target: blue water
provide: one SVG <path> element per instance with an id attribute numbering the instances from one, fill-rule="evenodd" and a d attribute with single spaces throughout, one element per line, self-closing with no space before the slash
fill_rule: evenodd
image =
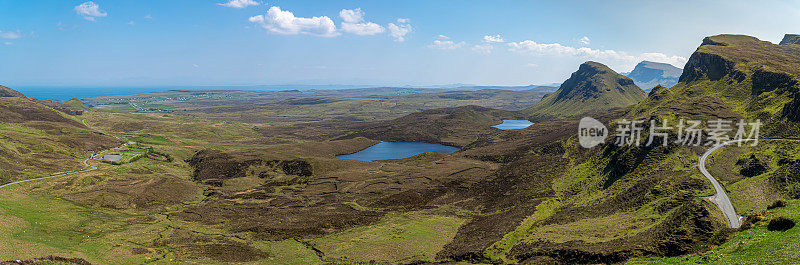
<path id="1" fill-rule="evenodd" d="M 15 87 L 14 89 L 31 98 L 53 100 L 63 102 L 73 98 L 83 99 L 86 98 L 103 96 L 124 95 L 129 95 L 140 94 L 168 90 L 163 88 L 88 88 L 66 87 Z"/>
<path id="2" fill-rule="evenodd" d="M 285 91 L 292 90 L 305 91 L 315 89 L 340 89 L 365 88 L 369 86 L 326 85 L 259 85 L 257 86 L 169 86 L 147 87 L 43 87 L 9 86 L 9 87 L 22 93 L 31 98 L 44 99 L 53 100 L 63 102 L 73 98 L 83 99 L 93 97 L 121 95 L 130 95 L 141 94 L 159 91 L 176 90 L 237 90 L 260 91 Z"/>
<path id="3" fill-rule="evenodd" d="M 370 101 L 379 100 L 385 100 L 382 98 L 347 98 L 345 99 L 358 100 Z"/>
<path id="4" fill-rule="evenodd" d="M 363 161 L 371 161 L 393 159 L 399 159 L 411 157 L 425 152 L 434 151 L 442 153 L 451 153 L 459 150 L 458 148 L 439 144 L 414 142 L 382 142 L 352 154 L 342 155 L 336 156 L 336 158 Z"/>
<path id="5" fill-rule="evenodd" d="M 527 120 L 503 120 L 503 123 L 493 126 L 492 127 L 504 130 L 510 130 L 523 129 L 535 124 Z"/>

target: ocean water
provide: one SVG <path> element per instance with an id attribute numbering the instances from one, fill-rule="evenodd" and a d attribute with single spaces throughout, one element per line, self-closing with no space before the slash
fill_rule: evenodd
<path id="1" fill-rule="evenodd" d="M 14 89 L 31 98 L 53 100 L 63 102 L 73 98 L 83 99 L 93 97 L 119 95 L 127 95 L 140 94 L 158 91 L 170 90 L 169 89 L 159 88 L 92 88 L 70 87 L 14 87 Z"/>
<path id="2" fill-rule="evenodd" d="M 332 89 L 340 89 L 363 88 L 370 86 L 330 85 L 260 85 L 258 86 L 171 86 L 149 87 L 57 87 L 15 86 L 11 88 L 20 92 L 31 98 L 44 99 L 53 100 L 63 102 L 73 98 L 83 99 L 93 97 L 121 95 L 131 95 L 147 93 L 159 91 L 178 90 L 237 90 L 260 91 L 278 91 L 297 90 L 301 91 L 315 89 L 319 90 Z"/>
<path id="3" fill-rule="evenodd" d="M 503 123 L 491 127 L 497 128 L 503 130 L 510 130 L 523 129 L 535 124 L 527 120 L 503 120 Z"/>
<path id="4" fill-rule="evenodd" d="M 363 161 L 371 161 L 393 159 L 399 159 L 411 157 L 425 152 L 434 151 L 442 153 L 451 153 L 459 150 L 458 148 L 439 144 L 415 142 L 382 142 L 352 154 L 342 155 L 336 156 L 336 158 Z"/>

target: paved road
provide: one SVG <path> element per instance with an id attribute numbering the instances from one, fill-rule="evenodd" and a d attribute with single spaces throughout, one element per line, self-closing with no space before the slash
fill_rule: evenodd
<path id="1" fill-rule="evenodd" d="M 91 156 L 83 161 L 83 164 L 90 168 L 83 170 L 70 172 L 38 178 L 32 179 L 23 180 L 9 183 L 2 185 L 0 185 L 0 189 L 11 185 L 34 181 L 52 178 L 64 176 L 81 173 L 97 170 L 97 167 L 89 164 L 88 162 L 101 154 L 110 151 L 110 150 L 122 148 L 128 145 L 127 143 L 121 146 L 102 151 L 96 154 Z M 88 127 L 90 126 L 86 125 L 85 118 L 82 122 Z M 113 136 L 119 139 L 119 137 Z"/>
<path id="2" fill-rule="evenodd" d="M 735 143 L 748 141 L 752 141 L 755 139 L 742 139 L 738 140 L 734 140 L 725 142 L 708 150 L 700 159 L 699 164 L 699 168 L 701 172 L 706 178 L 710 180 L 716 191 L 716 194 L 710 198 L 719 208 L 723 213 L 728 222 L 728 225 L 732 228 L 738 228 L 741 226 L 742 216 L 737 214 L 730 200 L 722 186 L 718 182 L 707 170 L 705 165 L 708 158 L 714 152 L 723 146 Z M 800 139 L 758 139 L 761 141 L 767 140 L 782 141 L 800 141 Z"/>

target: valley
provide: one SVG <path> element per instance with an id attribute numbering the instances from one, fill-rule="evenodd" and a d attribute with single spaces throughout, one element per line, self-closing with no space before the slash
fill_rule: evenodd
<path id="1" fill-rule="evenodd" d="M 267 92 L 177 90 L 134 95 L 96 97 L 62 103 L 28 98 L 12 89 L 0 86 L 0 225 L 0 260 L 32 260 L 50 257 L 94 264 L 194 263 L 295 264 L 617 264 L 753 263 L 763 257 L 776 264 L 799 262 L 798 227 L 775 227 L 781 219 L 800 221 L 800 142 L 779 140 L 800 139 L 800 46 L 792 43 L 775 44 L 744 35 L 718 35 L 704 38 L 673 87 L 657 85 L 649 92 L 602 63 L 590 61 L 575 67 L 576 71 L 559 87 L 533 86 L 515 90 L 488 88 L 457 90 L 393 88 Z M 677 120 L 761 120 L 760 145 L 692 146 L 666 140 L 647 146 L 614 144 L 614 135 L 598 146 L 583 149 L 577 135 L 580 119 L 589 115 L 614 133 L 623 120 L 657 120 L 678 129 Z M 116 163 L 94 159 L 110 153 L 129 155 Z M 643 140 L 655 132 L 643 129 Z M 515 127 L 499 126 L 516 121 Z"/>

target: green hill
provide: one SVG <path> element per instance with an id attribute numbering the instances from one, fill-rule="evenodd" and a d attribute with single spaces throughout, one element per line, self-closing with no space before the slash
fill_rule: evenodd
<path id="1" fill-rule="evenodd" d="M 17 180 L 43 176 L 62 171 L 78 169 L 82 167 L 81 161 L 93 151 L 99 151 L 115 145 L 119 142 L 112 138 L 94 132 L 79 122 L 65 114 L 26 97 L 21 93 L 5 87 L 0 87 L 0 93 L 9 96 L 0 97 L 0 183 L 5 183 Z"/>
<path id="2" fill-rule="evenodd" d="M 88 108 L 83 102 L 78 99 L 74 98 L 73 98 L 65 102 L 60 104 L 60 107 L 74 111 L 84 111 L 89 110 L 89 106 Z"/>
<path id="3" fill-rule="evenodd" d="M 0 85 L 0 97 L 12 97 L 27 98 L 23 94 L 19 92 L 4 86 Z"/>
<path id="4" fill-rule="evenodd" d="M 569 117 L 595 112 L 634 105 L 645 98 L 645 92 L 641 89 L 629 78 L 619 74 L 606 66 L 599 63 L 590 61 L 583 64 L 578 69 L 569 79 L 564 82 L 556 92 L 546 95 L 542 100 L 523 112 L 537 119 L 545 119 Z"/>
<path id="5" fill-rule="evenodd" d="M 677 85 L 669 89 L 662 89 L 657 92 L 651 93 L 647 100 L 635 107 L 632 116 L 647 117 L 655 115 L 662 116 L 677 116 L 704 120 L 716 118 L 738 119 L 745 118 L 750 120 L 761 119 L 764 125 L 761 132 L 771 136 L 800 136 L 800 92 L 800 45 L 778 45 L 749 36 L 737 35 L 720 35 L 705 38 L 700 46 L 691 56 Z"/>

